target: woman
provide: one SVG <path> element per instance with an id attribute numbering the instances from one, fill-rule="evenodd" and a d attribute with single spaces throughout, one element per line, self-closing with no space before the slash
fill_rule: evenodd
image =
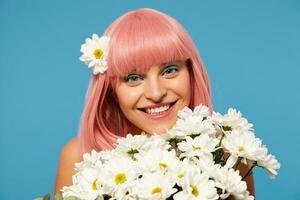
<path id="1" fill-rule="evenodd" d="M 109 51 L 106 55 L 99 51 L 92 52 L 96 59 L 107 55 L 107 65 L 102 68 L 94 68 L 94 74 L 91 79 L 87 95 L 85 107 L 81 120 L 80 132 L 78 136 L 68 142 L 62 150 L 56 179 L 55 192 L 59 191 L 64 186 L 71 185 L 74 172 L 74 163 L 81 161 L 83 152 L 89 152 L 93 149 L 99 150 L 112 149 L 117 138 L 124 136 L 128 133 L 139 134 L 143 131 L 149 134 L 162 133 L 174 125 L 177 119 L 177 112 L 184 107 L 188 106 L 193 109 L 196 105 L 203 104 L 208 106 L 212 112 L 212 105 L 210 95 L 210 86 L 206 71 L 195 46 L 191 38 L 182 26 L 174 19 L 160 12 L 150 9 L 139 9 L 125 14 L 112 23 L 103 35 L 109 39 Z M 254 195 L 253 178 L 252 174 L 246 179 L 250 193 Z M 91 64 L 84 54 L 81 58 L 85 63 Z M 81 50 L 85 52 L 89 47 L 83 45 Z M 239 170 L 246 171 L 248 166 L 244 166 Z M 94 40 L 100 39 L 93 35 Z"/>

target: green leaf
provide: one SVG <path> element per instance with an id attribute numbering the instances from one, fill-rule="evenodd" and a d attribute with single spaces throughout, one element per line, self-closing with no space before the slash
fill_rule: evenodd
<path id="1" fill-rule="evenodd" d="M 46 193 L 43 197 L 38 197 L 33 200 L 50 200 L 50 193 Z"/>
<path id="2" fill-rule="evenodd" d="M 43 198 L 42 200 L 50 200 L 50 193 L 47 193 Z"/>
<path id="3" fill-rule="evenodd" d="M 63 200 L 62 192 L 59 192 L 55 194 L 54 199 L 55 200 Z"/>
<path id="4" fill-rule="evenodd" d="M 70 196 L 70 197 L 63 198 L 62 193 L 63 192 L 59 192 L 55 194 L 54 199 L 55 200 L 82 200 L 74 196 Z"/>
<path id="5" fill-rule="evenodd" d="M 71 196 L 64 199 L 65 200 L 82 200 L 74 196 Z"/>

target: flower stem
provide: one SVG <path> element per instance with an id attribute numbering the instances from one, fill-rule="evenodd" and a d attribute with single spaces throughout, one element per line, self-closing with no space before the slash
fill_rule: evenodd
<path id="1" fill-rule="evenodd" d="M 257 162 L 255 161 L 254 161 L 251 166 L 243 177 L 242 180 L 244 180 L 248 175 L 249 177 L 250 172 L 251 173 L 255 166 L 257 166 Z"/>
<path id="2" fill-rule="evenodd" d="M 235 167 L 233 167 L 236 171 L 242 159 L 242 157 L 238 157 L 237 161 L 234 166 Z"/>
<path id="3" fill-rule="evenodd" d="M 221 133 L 222 135 L 219 142 L 218 146 L 221 146 L 222 142 L 223 139 L 225 134 L 224 134 L 223 130 Z"/>

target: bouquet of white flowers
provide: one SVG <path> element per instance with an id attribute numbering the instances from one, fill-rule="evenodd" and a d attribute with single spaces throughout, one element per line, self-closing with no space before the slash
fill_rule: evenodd
<path id="1" fill-rule="evenodd" d="M 131 136 L 129 133 L 126 138 L 119 138 L 115 150 L 98 152 L 93 151 L 89 154 L 83 154 L 83 161 L 75 165 L 77 172 L 73 177 L 73 185 L 62 188 L 62 195 L 64 199 L 73 198 L 88 200 L 160 200 L 164 199 L 185 200 L 211 200 L 233 198 L 239 200 L 249 200 L 255 198 L 249 194 L 244 178 L 257 166 L 267 169 L 271 177 L 276 176 L 280 165 L 273 155 L 269 154 L 267 148 L 263 145 L 261 140 L 255 136 L 252 126 L 237 110 L 230 108 L 225 116 L 218 113 L 209 114 L 209 110 L 206 106 L 200 105 L 193 110 L 186 107 L 178 113 L 178 119 L 175 125 L 164 134 L 149 136 L 145 134 Z M 250 168 L 244 175 L 237 170 L 241 163 L 247 164 Z"/>

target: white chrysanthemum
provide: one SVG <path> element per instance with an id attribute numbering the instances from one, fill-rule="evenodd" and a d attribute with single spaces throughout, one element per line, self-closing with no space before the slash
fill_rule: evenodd
<path id="1" fill-rule="evenodd" d="M 277 159 L 276 159 L 274 155 L 268 154 L 270 155 L 266 155 L 260 160 L 258 160 L 257 165 L 262 167 L 266 169 L 268 171 L 269 175 L 271 178 L 275 178 L 276 174 L 277 176 L 277 172 L 276 169 L 277 171 L 280 167 L 280 164 Z"/>
<path id="2" fill-rule="evenodd" d="M 244 196 L 243 200 L 254 200 L 254 197 L 251 195 L 250 194 L 247 190 L 244 194 Z"/>
<path id="3" fill-rule="evenodd" d="M 213 125 L 209 122 L 205 120 L 208 115 L 209 115 L 209 111 L 208 107 L 202 105 L 198 105 L 193 111 L 189 108 L 188 107 L 184 107 L 183 109 L 178 112 L 178 119 L 176 123 L 171 129 L 167 131 L 167 138 L 174 138 L 176 137 L 182 139 L 186 136 L 189 135 L 196 135 L 205 134 L 214 135 L 216 131 Z"/>
<path id="4" fill-rule="evenodd" d="M 80 60 L 84 62 L 89 68 L 93 66 L 93 72 L 94 74 L 103 73 L 107 70 L 107 58 L 108 54 L 109 38 L 105 36 L 100 37 L 96 34 L 92 34 L 92 39 L 88 38 L 86 40 L 84 44 L 82 45 L 80 50 L 83 54 L 80 58 Z"/>
<path id="5" fill-rule="evenodd" d="M 137 178 L 140 173 L 140 172 L 137 166 L 137 163 L 130 158 L 125 157 L 127 158 L 118 158 L 112 159 L 106 162 L 103 166 L 103 170 L 101 176 L 103 180 L 105 180 L 104 188 L 104 192 L 109 195 L 111 195 L 118 192 L 118 190 L 121 190 L 128 187 L 128 184 L 130 184 Z"/>
<path id="6" fill-rule="evenodd" d="M 196 169 L 186 172 L 186 176 L 184 178 L 183 184 L 181 185 L 182 189 L 183 190 L 179 192 L 174 195 L 174 200 L 215 200 L 219 197 L 216 190 L 214 181 L 208 179 L 210 178 L 205 174 Z"/>
<path id="7" fill-rule="evenodd" d="M 194 117 L 196 116 L 202 119 L 201 120 L 202 122 L 203 118 L 209 116 L 209 108 L 201 104 L 200 105 L 195 107 L 193 111 L 189 108 L 188 107 L 184 107 L 183 109 L 178 112 L 178 117 L 182 119 L 187 119 L 185 118 Z"/>
<path id="8" fill-rule="evenodd" d="M 170 151 L 159 149 L 152 149 L 147 152 L 146 153 L 137 155 L 138 157 L 138 161 L 139 165 L 144 172 L 154 172 L 158 171 L 165 172 L 173 172 L 174 170 L 178 165 L 179 160 L 176 156 L 176 154 L 174 150 Z"/>
<path id="9" fill-rule="evenodd" d="M 87 196 L 85 191 L 84 193 L 83 191 L 79 185 L 72 185 L 70 186 L 65 186 L 61 189 L 63 198 L 72 197 L 76 197 L 80 199 L 84 199 Z M 93 197 L 93 200 L 95 199 L 93 195 L 91 195 L 91 200 Z M 73 179 L 74 181 L 74 178 Z"/>
<path id="10" fill-rule="evenodd" d="M 192 138 L 188 136 L 185 138 L 186 140 L 179 143 L 178 144 L 179 151 L 180 149 L 182 153 L 180 156 L 180 158 L 186 157 L 187 158 L 191 158 L 197 156 L 200 158 L 204 156 L 210 156 L 211 154 L 211 152 L 215 151 L 215 149 L 218 143 L 219 143 L 218 139 L 211 137 L 205 134 L 206 135 L 202 135 L 195 137 L 193 140 Z"/>
<path id="11" fill-rule="evenodd" d="M 219 164 L 215 164 L 215 161 L 213 160 L 213 156 L 207 156 L 203 157 L 199 160 L 194 160 L 194 161 L 198 167 L 202 172 L 206 174 L 211 178 L 213 177 L 213 176 L 216 172 L 217 168 L 221 167 L 220 166 Z"/>
<path id="12" fill-rule="evenodd" d="M 103 196 L 103 188 L 102 183 L 103 185 L 103 180 L 100 179 L 100 175 L 102 171 L 102 169 L 97 166 L 97 168 L 91 167 L 86 167 L 72 177 L 73 181 L 73 185 L 68 187 L 66 187 L 66 186 L 62 188 L 62 194 L 64 198 L 71 196 L 75 196 L 81 199 L 89 200 L 93 200 L 97 198 L 99 195 Z"/>
<path id="13" fill-rule="evenodd" d="M 170 141 L 168 140 L 175 139 L 177 136 L 177 130 L 175 128 L 177 127 L 173 126 L 172 128 L 168 129 L 167 129 L 165 133 L 161 134 L 161 137 L 166 141 Z"/>
<path id="14" fill-rule="evenodd" d="M 135 160 L 135 155 L 143 151 L 145 151 L 145 144 L 148 142 L 149 138 L 145 135 L 144 134 L 140 135 L 136 135 L 132 136 L 131 134 L 126 134 L 128 135 L 124 138 L 119 138 L 117 141 L 116 152 L 120 153 L 121 155 L 129 157 Z"/>
<path id="15" fill-rule="evenodd" d="M 195 107 L 193 112 L 194 112 L 195 115 L 200 115 L 204 117 L 208 117 L 210 115 L 210 111 L 208 107 L 204 105 L 201 104 Z"/>
<path id="16" fill-rule="evenodd" d="M 198 167 L 193 163 L 189 162 L 189 160 L 185 159 L 185 160 L 178 162 L 177 165 L 172 172 L 171 174 L 170 172 L 170 176 L 173 176 L 176 181 L 177 185 L 181 186 L 183 183 L 185 175 L 187 172 L 187 171 Z"/>
<path id="17" fill-rule="evenodd" d="M 201 121 L 198 116 L 193 116 L 183 119 L 178 119 L 176 123 L 174 128 L 176 129 L 177 133 L 176 132 L 177 137 L 182 139 L 186 136 L 195 135 L 206 134 L 211 135 L 215 135 L 216 131 L 213 125 L 207 121 Z"/>
<path id="18" fill-rule="evenodd" d="M 226 199 L 229 195 L 233 195 L 236 199 L 241 200 L 245 198 L 247 186 L 245 181 L 242 181 L 242 177 L 239 175 L 239 171 L 235 171 L 235 170 L 231 168 L 229 170 L 228 168 L 219 166 L 220 167 L 216 169 L 215 174 L 213 174 L 213 178 L 216 183 L 216 186 L 221 189 L 222 189 L 222 194 L 219 196 L 223 199 Z"/>
<path id="19" fill-rule="evenodd" d="M 253 124 L 249 123 L 246 118 L 243 118 L 241 113 L 235 109 L 231 108 L 229 108 L 227 114 L 223 115 L 219 114 L 221 113 L 213 112 L 212 116 L 208 117 L 208 120 L 213 122 L 215 124 L 220 128 L 221 127 L 225 132 L 228 131 L 236 130 L 241 131 L 252 131 Z"/>
<path id="20" fill-rule="evenodd" d="M 146 151 L 149 151 L 151 149 L 155 149 L 168 150 L 171 146 L 169 144 L 162 135 L 159 135 L 155 134 L 148 138 L 148 139 L 144 147 L 145 152 Z"/>
<path id="21" fill-rule="evenodd" d="M 120 189 L 116 191 L 113 195 L 115 195 L 110 199 L 113 200 L 137 200 L 137 195 L 134 191 L 133 189 L 135 186 L 135 181 L 132 182 L 124 187 L 118 188 Z"/>
<path id="22" fill-rule="evenodd" d="M 254 161 L 261 160 L 265 154 L 266 154 L 267 150 L 262 144 L 261 140 L 255 137 L 254 133 L 247 131 L 242 132 L 238 131 L 230 131 L 232 132 L 226 134 L 222 142 L 223 147 L 224 146 L 225 150 L 230 152 L 231 155 L 228 159 L 228 163 L 231 163 L 231 165 L 226 165 L 229 167 L 235 163 L 239 157 L 243 158 L 242 161 L 245 165 L 247 163 L 246 159 L 252 160 Z"/>
<path id="23" fill-rule="evenodd" d="M 175 186 L 175 182 L 172 177 L 169 176 L 160 172 L 156 172 L 154 173 L 146 173 L 141 177 L 143 178 L 139 179 L 137 184 L 136 185 L 135 189 L 138 196 L 138 199 L 143 200 L 159 200 L 166 199 L 171 196 L 171 195 L 177 191 L 177 189 L 173 188 Z"/>
<path id="24" fill-rule="evenodd" d="M 80 163 L 75 163 L 75 167 L 77 171 L 79 171 L 84 168 L 87 167 L 97 167 L 102 165 L 101 154 L 97 152 L 94 150 L 92 150 L 91 153 L 87 153 L 83 154 L 83 161 L 79 162 Z"/>
<path id="25" fill-rule="evenodd" d="M 118 154 L 117 154 L 115 149 L 111 150 L 103 150 L 99 152 L 98 153 L 99 156 L 101 161 L 103 162 L 101 163 L 103 163 L 111 159 L 118 157 Z"/>

